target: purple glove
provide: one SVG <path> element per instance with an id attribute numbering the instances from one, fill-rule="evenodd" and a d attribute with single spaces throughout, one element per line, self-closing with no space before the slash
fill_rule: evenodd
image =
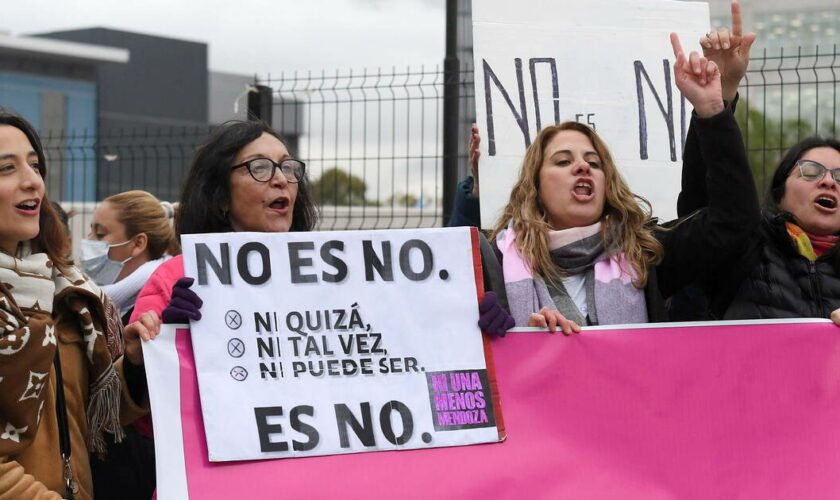
<path id="1" fill-rule="evenodd" d="M 162 321 L 164 324 L 179 323 L 187 323 L 191 320 L 198 321 L 201 317 L 200 309 L 204 303 L 193 290 L 189 288 L 194 282 L 194 278 L 184 277 L 178 280 L 173 286 L 172 293 L 169 305 L 162 312 Z"/>
<path id="2" fill-rule="evenodd" d="M 493 292 L 487 292 L 479 305 L 479 309 L 480 317 L 478 323 L 479 327 L 488 334 L 503 337 L 507 331 L 515 325 L 515 322 L 511 315 L 504 310 L 498 303 L 497 295 Z"/>

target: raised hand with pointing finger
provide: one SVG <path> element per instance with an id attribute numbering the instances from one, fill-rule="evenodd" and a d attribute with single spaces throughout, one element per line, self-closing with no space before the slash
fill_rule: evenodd
<path id="1" fill-rule="evenodd" d="M 676 60 L 674 64 L 675 83 L 683 95 L 691 102 L 697 115 L 703 118 L 709 118 L 723 111 L 724 107 L 721 85 L 721 75 L 715 62 L 709 60 L 693 51 L 686 57 L 677 34 L 671 33 L 670 38 Z"/>
<path id="2" fill-rule="evenodd" d="M 706 58 L 716 63 L 721 74 L 722 91 L 724 99 L 731 102 L 735 98 L 740 82 L 746 73 L 749 61 L 750 49 L 756 38 L 756 34 L 751 32 L 743 35 L 741 8 L 737 0 L 734 0 L 731 5 L 731 29 L 723 28 L 708 33 L 699 40 L 703 49 L 703 53 Z"/>

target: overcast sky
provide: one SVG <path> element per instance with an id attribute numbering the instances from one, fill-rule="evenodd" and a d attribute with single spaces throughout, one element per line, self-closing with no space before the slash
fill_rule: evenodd
<path id="1" fill-rule="evenodd" d="M 10 0 L 3 2 L 0 30 L 16 35 L 91 27 L 107 27 L 208 43 L 209 47 L 209 66 L 212 70 L 261 75 L 300 70 L 340 70 L 399 66 L 440 65 L 444 56 L 445 19 L 444 0 L 144 0 L 133 2 L 121 0 Z"/>

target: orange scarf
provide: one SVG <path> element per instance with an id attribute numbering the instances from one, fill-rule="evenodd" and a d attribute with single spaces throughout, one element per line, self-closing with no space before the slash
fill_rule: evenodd
<path id="1" fill-rule="evenodd" d="M 794 223 L 786 222 L 785 224 L 787 232 L 797 249 L 800 255 L 812 261 L 814 261 L 835 246 L 840 237 L 833 235 L 820 236 L 809 233 L 805 231 Z"/>

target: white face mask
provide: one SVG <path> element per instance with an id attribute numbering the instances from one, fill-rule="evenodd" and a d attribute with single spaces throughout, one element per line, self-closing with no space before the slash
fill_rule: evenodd
<path id="1" fill-rule="evenodd" d="M 113 284 L 116 280 L 123 268 L 124 264 L 134 257 L 130 257 L 120 262 L 111 260 L 108 256 L 109 248 L 121 246 L 128 244 L 131 240 L 126 241 L 118 244 L 109 244 L 103 241 L 84 239 L 81 242 L 81 247 L 80 264 L 83 271 L 96 283 L 101 286 Z"/>

